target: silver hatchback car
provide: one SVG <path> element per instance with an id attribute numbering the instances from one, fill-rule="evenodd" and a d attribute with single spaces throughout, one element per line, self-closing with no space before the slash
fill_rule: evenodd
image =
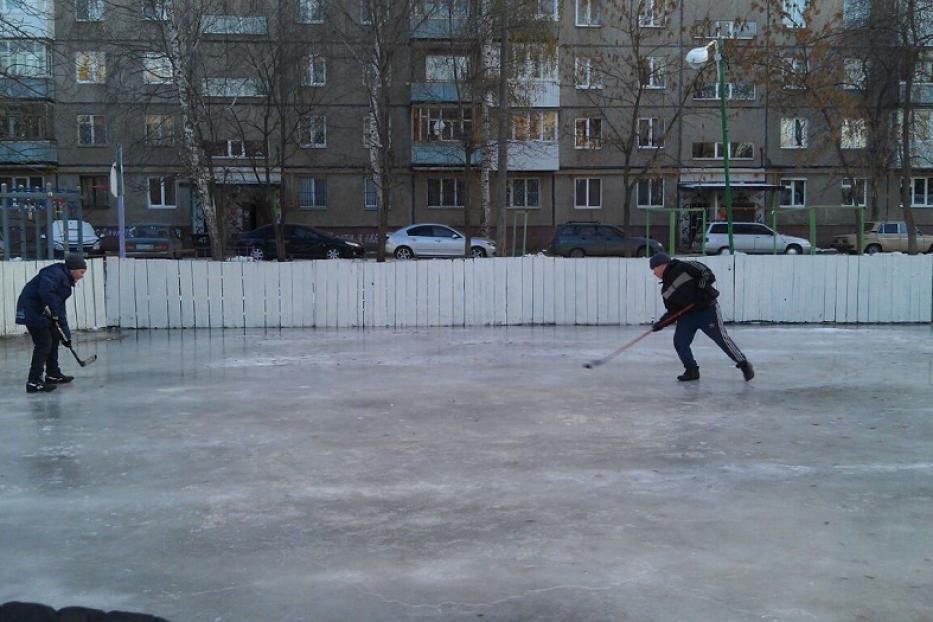
<path id="1" fill-rule="evenodd" d="M 417 257 L 464 257 L 464 235 L 446 225 L 429 223 L 430 224 L 415 224 L 404 227 L 388 235 L 385 245 L 386 252 L 401 260 L 411 259 Z M 487 238 L 473 237 L 471 241 L 471 255 L 475 258 L 493 256 L 497 253 L 495 243 Z"/>
<path id="2" fill-rule="evenodd" d="M 777 252 L 792 255 L 809 253 L 811 246 L 809 240 L 801 238 L 782 234 L 763 224 L 751 222 L 734 222 L 733 227 L 734 248 L 738 252 L 764 254 Z M 706 254 L 729 254 L 727 222 L 713 222 L 708 225 L 705 244 Z"/>

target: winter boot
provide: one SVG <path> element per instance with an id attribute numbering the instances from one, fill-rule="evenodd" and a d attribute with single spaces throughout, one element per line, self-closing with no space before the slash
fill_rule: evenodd
<path id="1" fill-rule="evenodd" d="M 45 384 L 41 382 L 35 383 L 29 382 L 26 386 L 26 392 L 31 394 L 41 392 L 50 392 L 58 388 L 53 384 Z"/>
<path id="2" fill-rule="evenodd" d="M 695 366 L 686 368 L 684 374 L 678 376 L 677 379 L 680 381 L 689 381 L 698 380 L 700 377 L 699 370 L 698 366 Z"/>
<path id="3" fill-rule="evenodd" d="M 752 364 L 746 360 L 736 365 L 737 368 L 741 370 L 745 381 L 749 381 L 754 378 L 755 374 Z"/>
<path id="4" fill-rule="evenodd" d="M 66 384 L 71 382 L 74 380 L 74 376 L 69 376 L 62 373 L 50 375 L 47 374 L 45 378 L 45 384 Z"/>

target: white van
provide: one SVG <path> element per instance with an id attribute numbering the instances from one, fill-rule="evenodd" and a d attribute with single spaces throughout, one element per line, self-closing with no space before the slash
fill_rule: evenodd
<path id="1" fill-rule="evenodd" d="M 91 224 L 85 221 L 81 221 L 74 219 L 68 221 L 68 252 L 73 252 L 79 250 L 79 230 L 81 239 L 81 248 L 84 253 L 99 250 L 100 244 L 100 240 Z M 57 220 L 52 222 L 53 247 L 55 251 L 60 252 L 64 251 L 65 240 L 64 231 L 64 220 Z"/>

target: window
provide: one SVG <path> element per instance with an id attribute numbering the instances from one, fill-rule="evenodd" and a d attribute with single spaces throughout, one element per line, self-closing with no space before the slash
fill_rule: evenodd
<path id="1" fill-rule="evenodd" d="M 38 111 L 23 109 L 12 108 L 10 109 L 0 109 L 0 140 L 33 139 L 45 139 L 45 115 Z"/>
<path id="2" fill-rule="evenodd" d="M 143 81 L 147 84 L 168 84 L 172 82 L 173 74 L 172 65 L 168 56 L 158 52 L 147 52 L 142 56 L 143 76 Z"/>
<path id="3" fill-rule="evenodd" d="M 808 120 L 801 118 L 781 118 L 781 149 L 802 149 L 807 148 Z"/>
<path id="4" fill-rule="evenodd" d="M 638 207 L 664 207 L 664 179 L 659 177 L 657 178 L 646 178 L 638 180 L 637 189 L 637 203 Z"/>
<path id="5" fill-rule="evenodd" d="M 202 24 L 203 32 L 207 34 L 230 34 L 253 35 L 261 35 L 267 33 L 267 18 L 262 16 L 218 15 L 205 15 Z"/>
<path id="6" fill-rule="evenodd" d="M 305 118 L 305 129 L 303 133 L 302 147 L 323 148 L 327 147 L 326 134 L 326 115 L 310 115 Z"/>
<path id="7" fill-rule="evenodd" d="M 78 132 L 78 146 L 98 146 L 107 144 L 107 139 L 105 121 L 104 115 L 79 115 L 77 118 Z"/>
<path id="8" fill-rule="evenodd" d="M 143 9 L 144 19 L 160 21 L 168 21 L 168 8 L 166 0 L 144 0 L 144 4 Z"/>
<path id="9" fill-rule="evenodd" d="M 204 83 L 204 94 L 209 97 L 233 98 L 240 97 L 261 97 L 265 95 L 264 85 L 261 80 L 254 78 L 246 78 L 224 77 L 222 78 L 205 78 Z"/>
<path id="10" fill-rule="evenodd" d="M 104 52 L 93 52 L 76 52 L 76 79 L 78 83 L 103 83 L 106 79 L 105 56 Z"/>
<path id="11" fill-rule="evenodd" d="M 75 4 L 76 8 L 76 21 L 99 21 L 103 20 L 104 10 L 104 0 L 76 0 Z"/>
<path id="12" fill-rule="evenodd" d="M 723 159 L 724 155 L 723 144 L 710 142 L 697 142 L 692 144 L 692 157 L 695 159 Z M 736 142 L 730 144 L 730 150 L 729 155 L 730 159 L 741 160 L 754 159 L 755 148 L 753 143 L 740 143 Z"/>
<path id="13" fill-rule="evenodd" d="M 46 77 L 50 76 L 49 59 L 49 50 L 47 46 L 39 41 L 23 40 L 2 40 L 0 44 L 0 73 L 11 76 L 30 77 Z"/>
<path id="14" fill-rule="evenodd" d="M 666 59 L 662 57 L 646 57 L 648 58 L 642 59 L 640 81 L 642 87 L 650 89 L 662 89 L 666 88 L 666 82 L 667 72 Z"/>
<path id="15" fill-rule="evenodd" d="M 912 206 L 917 207 L 933 207 L 933 177 L 921 177 L 912 179 Z"/>
<path id="16" fill-rule="evenodd" d="M 511 139 L 519 141 L 557 142 L 557 111 L 531 111 L 513 112 L 512 134 Z"/>
<path id="17" fill-rule="evenodd" d="M 929 84 L 933 83 L 933 54 L 920 54 L 917 59 L 914 74 L 914 84 Z"/>
<path id="18" fill-rule="evenodd" d="M 327 186 L 326 179 L 321 177 L 299 177 L 299 207 L 302 209 L 326 209 L 327 205 Z"/>
<path id="19" fill-rule="evenodd" d="M 656 118 L 640 118 L 638 121 L 638 148 L 659 148 L 663 147 L 664 124 L 662 119 Z"/>
<path id="20" fill-rule="evenodd" d="M 463 81 L 468 75 L 467 57 L 463 56 L 452 56 L 428 55 L 425 59 L 426 82 L 452 82 Z"/>
<path id="21" fill-rule="evenodd" d="M 806 79 L 808 71 L 808 65 L 804 58 L 792 57 L 786 57 L 782 59 L 783 83 L 783 88 L 787 90 L 799 90 L 806 89 Z"/>
<path id="22" fill-rule="evenodd" d="M 866 123 L 864 119 L 843 119 L 840 129 L 840 147 L 843 149 L 861 149 L 866 147 L 867 141 Z"/>
<path id="23" fill-rule="evenodd" d="M 507 206 L 518 208 L 536 208 L 540 207 L 540 180 L 536 178 L 511 178 L 507 186 Z"/>
<path id="24" fill-rule="evenodd" d="M 174 142 L 174 136 L 175 132 L 174 117 L 168 114 L 146 114 L 145 137 L 145 143 L 151 146 L 171 146 Z"/>
<path id="25" fill-rule="evenodd" d="M 699 22 L 695 30 L 697 38 L 715 39 L 719 37 L 735 39 L 754 39 L 758 30 L 756 21 L 744 20 L 720 20 L 711 22 Z"/>
<path id="26" fill-rule="evenodd" d="M 176 183 L 175 177 L 171 176 L 166 176 L 162 177 L 148 177 L 148 207 L 155 209 L 176 208 L 176 193 L 175 189 Z"/>
<path id="27" fill-rule="evenodd" d="M 933 110 L 929 109 L 914 109 L 913 114 L 911 132 L 912 140 L 918 142 L 926 142 L 933 141 Z M 899 111 L 899 116 L 898 123 L 901 124 L 902 111 Z"/>
<path id="28" fill-rule="evenodd" d="M 373 178 L 371 177 L 364 177 L 364 188 L 363 192 L 364 198 L 364 209 L 369 210 L 374 210 L 378 209 L 378 190 Z"/>
<path id="29" fill-rule="evenodd" d="M 373 21 L 372 8 L 370 4 L 369 0 L 360 0 L 360 23 L 363 25 L 372 25 Z"/>
<path id="30" fill-rule="evenodd" d="M 643 0 L 638 17 L 638 24 L 640 27 L 655 28 L 660 28 L 664 26 L 666 21 L 666 15 L 663 6 L 663 0 Z"/>
<path id="31" fill-rule="evenodd" d="M 806 13 L 808 9 L 808 0 L 783 0 L 782 14 L 782 18 L 784 26 L 791 29 L 796 28 L 804 28 L 806 25 Z"/>
<path id="32" fill-rule="evenodd" d="M 601 206 L 601 178 L 575 178 L 575 208 L 580 209 L 599 209 Z"/>
<path id="33" fill-rule="evenodd" d="M 303 23 L 324 23 L 324 13 L 322 4 L 322 0 L 298 0 L 299 21 Z"/>
<path id="34" fill-rule="evenodd" d="M 463 180 L 452 178 L 427 178 L 427 201 L 428 207 L 442 208 L 443 207 L 463 207 L 463 200 L 465 192 L 465 186 Z"/>
<path id="35" fill-rule="evenodd" d="M 517 43 L 512 48 L 513 64 L 515 68 L 515 79 L 530 81 L 548 81 L 552 82 L 558 80 L 558 65 L 556 52 L 545 45 L 536 43 Z M 498 61 L 494 64 L 498 67 Z"/>
<path id="36" fill-rule="evenodd" d="M 901 234 L 906 233 L 906 227 L 904 227 L 899 223 L 884 223 L 878 228 L 878 233 L 883 234 Z"/>
<path id="37" fill-rule="evenodd" d="M 0 177 L 0 184 L 5 184 L 9 190 L 18 189 L 44 189 L 44 178 L 41 176 L 29 176 L 27 177 Z"/>
<path id="38" fill-rule="evenodd" d="M 536 18 L 557 21 L 559 18 L 558 10 L 559 0 L 537 0 L 536 5 Z"/>
<path id="39" fill-rule="evenodd" d="M 806 179 L 781 179 L 780 184 L 784 187 L 780 192 L 780 203 L 781 207 L 789 207 L 794 208 L 805 207 L 806 203 Z"/>
<path id="40" fill-rule="evenodd" d="M 754 84 L 749 82 L 731 82 L 726 84 L 726 99 L 738 101 L 755 101 L 756 97 L 756 89 Z M 718 82 L 701 83 L 696 83 L 693 98 L 699 100 L 719 100 L 719 86 Z"/>
<path id="41" fill-rule="evenodd" d="M 867 188 L 868 190 L 867 178 L 844 178 L 841 183 L 842 205 L 851 206 L 867 206 Z"/>
<path id="42" fill-rule="evenodd" d="M 601 25 L 601 0 L 576 0 L 576 25 L 582 27 L 594 27 Z"/>
<path id="43" fill-rule="evenodd" d="M 590 57 L 577 57 L 575 60 L 575 68 L 574 72 L 575 80 L 575 85 L 577 89 L 599 89 L 603 87 L 598 70 L 598 60 Z"/>
<path id="44" fill-rule="evenodd" d="M 579 118 L 575 120 L 575 149 L 601 149 L 602 145 L 601 118 Z"/>
<path id="45" fill-rule="evenodd" d="M 844 76 L 843 88 L 850 90 L 860 90 L 864 88 L 866 76 L 865 64 L 861 59 L 853 58 L 846 58 L 844 61 Z"/>
<path id="46" fill-rule="evenodd" d="M 91 175 L 89 176 L 80 176 L 79 179 L 83 208 L 100 208 L 104 209 L 109 208 L 109 177 L 101 175 Z"/>
<path id="47" fill-rule="evenodd" d="M 470 109 L 463 109 L 453 106 L 447 107 L 417 107 L 413 109 L 413 122 L 414 142 L 458 141 L 473 131 L 472 113 Z"/>
<path id="48" fill-rule="evenodd" d="M 305 86 L 326 86 L 326 59 L 321 55 L 313 54 L 306 58 L 306 70 L 303 77 Z"/>
<path id="49" fill-rule="evenodd" d="M 229 139 L 208 144 L 210 156 L 217 158 L 221 158 L 240 159 L 250 157 L 261 157 L 265 152 L 265 148 L 262 141 L 246 141 L 239 139 Z"/>

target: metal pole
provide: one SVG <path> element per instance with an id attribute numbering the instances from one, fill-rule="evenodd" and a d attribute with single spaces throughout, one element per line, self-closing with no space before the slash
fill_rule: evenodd
<path id="1" fill-rule="evenodd" d="M 716 57 L 719 81 L 720 108 L 723 143 L 723 165 L 725 186 L 724 191 L 724 197 L 727 220 L 728 239 L 730 254 L 734 254 L 733 220 L 731 187 L 729 163 L 730 153 L 730 147 L 726 107 L 726 88 L 723 42 L 721 34 L 717 41 L 717 52 Z"/>
<path id="2" fill-rule="evenodd" d="M 648 259 L 650 251 L 650 209 L 645 209 L 646 221 L 646 230 L 645 257 Z"/>
<path id="3" fill-rule="evenodd" d="M 676 242 L 675 234 L 676 222 L 676 213 L 673 209 L 669 213 L 669 244 L 670 252 L 673 253 L 675 252 Z"/>
<path id="4" fill-rule="evenodd" d="M 36 260 L 41 260 L 42 258 L 41 220 L 41 211 L 38 202 L 33 202 L 31 211 L 34 221 L 34 230 L 36 253 Z"/>
<path id="5" fill-rule="evenodd" d="M 523 257 L 527 252 L 527 241 L 528 219 L 528 212 L 524 210 L 523 215 L 523 232 L 522 253 Z"/>
<path id="6" fill-rule="evenodd" d="M 47 183 L 46 188 L 47 192 L 46 209 L 46 233 L 47 259 L 52 260 L 54 259 L 54 251 L 53 230 L 52 223 L 54 219 L 54 196 L 51 183 Z"/>
<path id="7" fill-rule="evenodd" d="M 2 204 L 0 204 L 0 212 L 2 212 L 2 227 L 4 250 L 4 259 L 8 261 L 11 257 L 11 242 L 9 234 L 9 225 L 8 218 L 9 200 L 7 197 L 7 185 L 3 183 L 0 187 L 0 194 L 2 194 Z"/>
<path id="8" fill-rule="evenodd" d="M 857 243 L 858 245 L 857 254 L 862 256 L 864 249 L 864 213 L 862 208 L 856 208 L 857 218 Z"/>
<path id="9" fill-rule="evenodd" d="M 511 252 L 510 256 L 514 257 L 516 252 L 517 234 L 517 212 L 512 211 L 512 236 Z"/>
<path id="10" fill-rule="evenodd" d="M 77 214 L 78 236 L 78 255 L 83 257 L 84 253 L 83 240 L 83 214 L 82 203 L 79 193 L 79 198 L 77 202 Z"/>
<path id="11" fill-rule="evenodd" d="M 25 205 L 21 203 L 22 199 L 21 198 L 18 207 L 20 225 L 20 238 L 21 258 L 26 261 L 28 254 L 26 228 L 26 209 Z"/>
<path id="12" fill-rule="evenodd" d="M 816 215 L 814 207 L 808 207 L 809 215 L 809 227 L 810 249 L 810 254 L 815 256 L 816 252 Z"/>
<path id="13" fill-rule="evenodd" d="M 123 161 L 123 149 L 122 144 L 117 144 L 117 198 L 118 254 L 119 258 L 125 258 L 126 254 L 125 215 L 124 190 Z"/>
<path id="14" fill-rule="evenodd" d="M 701 223 L 702 223 L 700 248 L 702 257 L 706 255 L 706 244 L 707 222 L 707 215 L 706 208 L 701 209 Z"/>
<path id="15" fill-rule="evenodd" d="M 69 252 L 70 248 L 70 217 L 68 204 L 66 199 L 62 198 L 60 202 L 61 217 L 58 221 L 62 223 L 63 258 L 65 258 Z"/>
<path id="16" fill-rule="evenodd" d="M 773 249 L 772 254 L 777 255 L 777 213 L 776 209 L 771 209 L 771 221 L 772 229 L 775 235 L 773 237 Z"/>

